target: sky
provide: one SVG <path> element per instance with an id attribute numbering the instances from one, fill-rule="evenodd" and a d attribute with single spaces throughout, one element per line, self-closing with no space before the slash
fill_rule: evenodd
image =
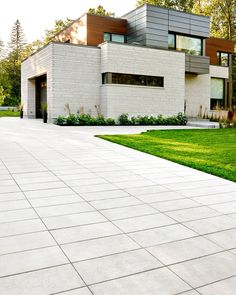
<path id="1" fill-rule="evenodd" d="M 37 1 L 29 0 L 0 0 L 0 38 L 6 45 L 9 40 L 10 33 L 16 19 L 19 19 L 23 28 L 25 35 L 26 42 L 31 42 L 42 37 L 44 34 L 45 29 L 49 29 L 53 27 L 54 21 L 57 19 L 64 19 L 67 17 L 71 19 L 76 19 L 90 8 L 94 8 L 101 4 L 107 10 L 115 13 L 117 17 L 122 15 L 135 8 L 136 0 L 62 0 L 41 0 Z"/>

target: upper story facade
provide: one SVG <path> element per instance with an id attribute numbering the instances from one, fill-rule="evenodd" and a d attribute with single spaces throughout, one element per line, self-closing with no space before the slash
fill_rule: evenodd
<path id="1" fill-rule="evenodd" d="M 120 18 L 106 17 L 88 14 L 88 12 L 75 21 L 68 27 L 55 36 L 55 41 L 91 46 L 97 46 L 105 41 L 112 42 L 125 43 L 140 46 L 144 46 L 168 50 L 175 50 L 185 52 L 185 69 L 186 73 L 195 74 L 208 74 L 210 64 L 224 66 L 229 66 L 231 55 L 234 51 L 234 45 L 232 41 L 214 38 L 209 38 L 210 30 L 210 18 L 205 16 L 197 15 L 150 5 L 143 5 Z"/>

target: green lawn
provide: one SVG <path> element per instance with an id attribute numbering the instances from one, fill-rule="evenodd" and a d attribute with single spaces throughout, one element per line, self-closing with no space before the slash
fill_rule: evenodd
<path id="1" fill-rule="evenodd" d="M 20 113 L 18 111 L 6 110 L 0 110 L 0 117 L 19 117 Z"/>
<path id="2" fill-rule="evenodd" d="M 212 174 L 231 180 L 236 182 L 236 129 L 224 129 L 196 130 L 166 130 L 154 131 L 154 130 L 135 135 L 109 135 L 99 136 L 99 137 L 107 140 L 116 143 L 141 151 L 157 156 Z"/>

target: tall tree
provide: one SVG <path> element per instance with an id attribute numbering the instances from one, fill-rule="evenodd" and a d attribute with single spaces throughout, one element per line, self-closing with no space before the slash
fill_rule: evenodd
<path id="1" fill-rule="evenodd" d="M 88 11 L 88 13 L 96 15 L 105 16 L 115 17 L 115 13 L 106 11 L 106 9 L 101 5 L 100 5 L 96 8 L 90 8 Z"/>
<path id="2" fill-rule="evenodd" d="M 21 54 L 23 50 L 25 43 L 26 45 L 23 29 L 19 20 L 17 19 L 13 26 L 11 33 L 9 46 L 10 48 L 11 53 L 14 53 L 16 59 L 19 60 L 21 59 Z"/>
<path id="3" fill-rule="evenodd" d="M 137 7 L 138 7 L 144 4 L 148 4 L 155 5 L 167 8 L 174 9 L 187 12 L 191 12 L 193 8 L 194 4 L 195 1 L 193 0 L 137 0 L 137 4 L 136 2 Z"/>
<path id="4" fill-rule="evenodd" d="M 211 17 L 211 35 L 215 37 L 225 38 L 236 41 L 236 0 L 199 0 L 194 3 L 193 12 L 196 13 L 206 15 Z"/>

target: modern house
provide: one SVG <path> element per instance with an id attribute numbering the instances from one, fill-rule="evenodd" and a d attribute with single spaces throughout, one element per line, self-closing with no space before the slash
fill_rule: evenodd
<path id="1" fill-rule="evenodd" d="M 25 60 L 22 64 L 22 101 L 24 105 L 24 112 L 28 118 L 38 118 L 42 117 L 41 102 L 47 102 L 49 120 L 53 121 L 57 116 L 65 114 L 65 105 L 69 104 L 71 111 L 75 113 L 79 111 L 96 115 L 98 108 L 107 117 L 117 118 L 121 113 L 128 113 L 132 115 L 174 115 L 180 112 L 185 112 L 188 116 L 195 117 L 199 114 L 199 110 L 210 112 L 216 108 L 227 109 L 231 103 L 231 88 L 229 76 L 229 71 L 234 45 L 231 41 L 213 38 L 209 38 L 210 21 L 208 17 L 172 10 L 150 5 L 144 5 L 119 18 L 107 17 L 85 14 L 75 21 L 68 27 L 55 36 L 55 41 L 49 44 Z"/>

